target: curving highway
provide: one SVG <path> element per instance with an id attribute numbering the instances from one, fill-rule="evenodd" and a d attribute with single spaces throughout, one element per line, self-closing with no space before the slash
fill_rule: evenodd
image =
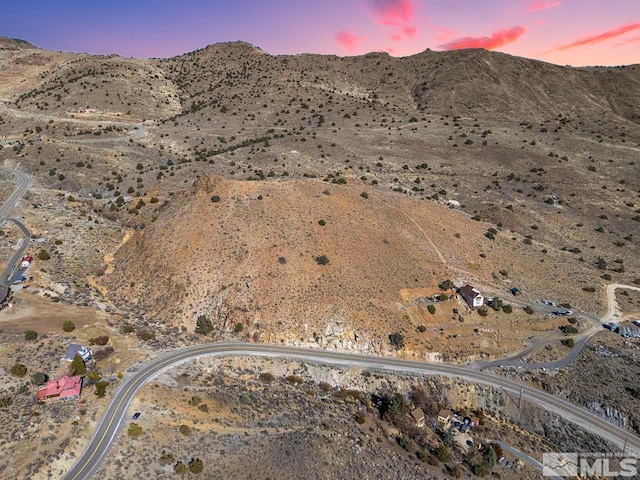
<path id="1" fill-rule="evenodd" d="M 7 266 L 0 276 L 0 300 L 4 300 L 8 293 L 12 282 L 16 267 L 28 247 L 31 237 L 30 233 L 26 226 L 19 220 L 14 218 L 8 218 L 13 211 L 24 194 L 32 185 L 30 176 L 18 170 L 12 169 L 6 169 L 13 174 L 16 180 L 17 186 L 13 192 L 0 208 L 0 229 L 9 221 L 17 225 L 22 231 L 25 237 L 20 247 L 9 262 Z"/>
<path id="2" fill-rule="evenodd" d="M 515 396 L 521 395 L 524 399 L 553 412 L 631 453 L 640 455 L 640 439 L 630 432 L 607 422 L 593 413 L 547 393 L 493 374 L 462 366 L 429 363 L 386 357 L 361 355 L 320 350 L 262 344 L 236 343 L 213 343 L 175 350 L 161 355 L 143 364 L 134 372 L 128 373 L 115 392 L 88 445 L 76 463 L 64 477 L 68 480 L 89 479 L 107 454 L 127 415 L 127 409 L 138 390 L 146 383 L 163 371 L 180 363 L 202 356 L 247 356 L 278 357 L 339 366 L 453 377 L 500 388 Z M 17 188 L 0 208 L 0 228 L 8 221 L 15 223 L 25 235 L 25 239 L 5 270 L 0 276 L 0 295 L 8 291 L 17 263 L 24 254 L 30 240 L 30 233 L 20 220 L 9 217 L 26 191 L 31 185 L 31 178 L 18 170 L 9 169 L 17 181 Z M 568 357 L 552 364 L 539 364 L 525 365 L 528 368 L 559 367 L 570 363 L 578 354 L 598 326 L 584 333 Z M 615 284 L 608 287 L 607 294 L 609 303 L 607 313 L 599 323 L 615 319 L 617 312 L 614 291 L 618 288 L 639 288 Z M 519 362 L 525 353 L 540 346 L 536 345 L 513 357 L 474 367 L 483 369 L 491 366 L 506 365 Z"/>
<path id="3" fill-rule="evenodd" d="M 9 287 L 12 283 L 16 268 L 18 264 L 23 257 L 31 239 L 30 233 L 26 226 L 18 219 L 11 218 L 3 220 L 6 222 L 11 222 L 17 225 L 23 233 L 25 237 L 22 242 L 19 248 L 13 256 L 2 274 L 0 274 L 0 286 L 4 286 Z"/>
<path id="4" fill-rule="evenodd" d="M 17 186 L 13 193 L 9 197 L 0 208 L 0 222 L 8 218 L 19 201 L 31 185 L 31 178 L 26 174 L 18 170 L 7 168 L 7 170 L 13 174 L 16 180 Z"/>
<path id="5" fill-rule="evenodd" d="M 171 351 L 145 363 L 136 371 L 126 376 L 113 395 L 110 403 L 84 452 L 65 476 L 65 480 L 78 480 L 90 478 L 108 452 L 127 414 L 128 407 L 136 393 L 144 384 L 169 367 L 202 356 L 250 356 L 275 357 L 321 363 L 337 366 L 352 367 L 417 374 L 438 375 L 462 379 L 499 388 L 553 412 L 595 434 L 630 452 L 640 453 L 640 439 L 630 432 L 608 422 L 591 412 L 547 393 L 493 374 L 476 371 L 460 366 L 429 363 L 385 357 L 354 354 L 312 349 L 261 344 L 239 343 L 212 343 Z"/>

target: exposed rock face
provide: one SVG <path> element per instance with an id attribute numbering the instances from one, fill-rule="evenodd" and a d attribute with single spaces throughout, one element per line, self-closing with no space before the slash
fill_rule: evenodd
<path id="1" fill-rule="evenodd" d="M 225 187 L 225 183 L 222 178 L 214 175 L 205 175 L 197 178 L 195 181 L 191 191 L 194 196 L 206 195 L 210 195 L 214 193 L 219 195 L 224 192 L 221 190 Z"/>
<path id="2" fill-rule="evenodd" d="M 586 405 L 588 409 L 596 412 L 606 419 L 607 421 L 611 422 L 623 427 L 628 425 L 629 423 L 628 417 L 622 412 L 610 406 L 605 406 L 597 402 L 591 402 Z"/>

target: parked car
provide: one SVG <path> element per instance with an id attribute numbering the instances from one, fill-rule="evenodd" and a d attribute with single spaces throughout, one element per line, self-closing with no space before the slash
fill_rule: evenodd
<path id="1" fill-rule="evenodd" d="M 505 460 L 505 457 L 503 456 L 499 458 L 497 462 L 499 464 L 503 464 Z"/>
<path id="2" fill-rule="evenodd" d="M 552 301 L 548 300 L 542 300 L 541 302 L 546 305 L 554 307 L 556 306 L 556 303 Z"/>
<path id="3" fill-rule="evenodd" d="M 633 324 L 640 327 L 640 320 L 635 320 L 634 319 Z"/>
<path id="4" fill-rule="evenodd" d="M 569 316 L 573 315 L 574 312 L 572 310 L 566 309 L 559 309 L 552 312 L 554 315 L 561 316 Z"/>
<path id="5" fill-rule="evenodd" d="M 132 417 L 133 420 L 137 420 L 140 417 L 141 413 L 142 412 L 135 412 Z"/>

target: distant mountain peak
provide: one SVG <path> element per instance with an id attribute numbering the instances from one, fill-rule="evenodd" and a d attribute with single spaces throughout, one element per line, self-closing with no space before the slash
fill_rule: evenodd
<path id="1" fill-rule="evenodd" d="M 13 50 L 34 49 L 39 48 L 25 40 L 10 37 L 0 36 L 0 50 Z"/>
<path id="2" fill-rule="evenodd" d="M 246 53 L 258 53 L 263 55 L 267 55 L 269 54 L 259 47 L 244 41 L 229 41 L 227 42 L 218 42 L 185 54 L 186 55 L 201 53 L 239 52 Z"/>

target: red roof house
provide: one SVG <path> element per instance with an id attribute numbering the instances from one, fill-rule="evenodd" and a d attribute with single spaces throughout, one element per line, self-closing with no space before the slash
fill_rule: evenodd
<path id="1" fill-rule="evenodd" d="M 60 378 L 51 380 L 39 387 L 37 395 L 37 400 L 42 401 L 55 398 L 73 398 L 80 395 L 82 386 L 82 380 L 81 376 L 75 376 L 71 377 L 66 375 Z"/>

